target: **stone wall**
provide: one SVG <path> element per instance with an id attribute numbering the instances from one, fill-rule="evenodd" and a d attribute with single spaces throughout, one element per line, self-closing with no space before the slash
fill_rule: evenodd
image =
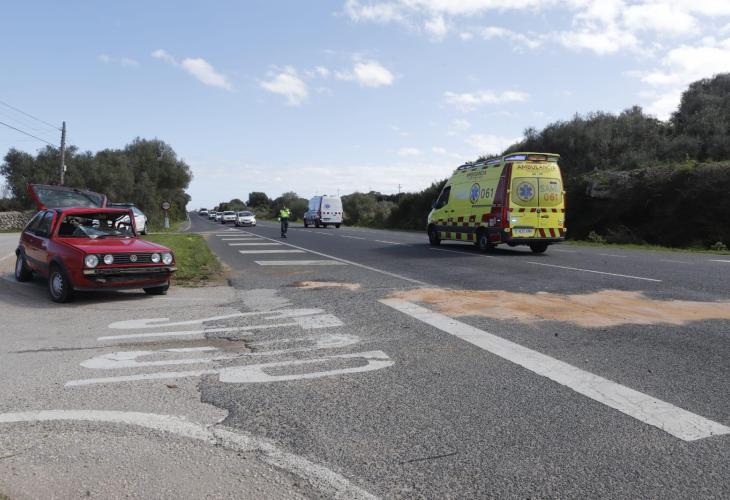
<path id="1" fill-rule="evenodd" d="M 0 212 L 0 231 L 10 231 L 15 230 L 19 231 L 23 228 L 33 215 L 34 211 L 26 212 L 8 211 L 10 212 Z"/>

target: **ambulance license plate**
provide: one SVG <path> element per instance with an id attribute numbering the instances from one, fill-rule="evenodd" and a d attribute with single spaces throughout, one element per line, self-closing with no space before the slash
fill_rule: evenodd
<path id="1" fill-rule="evenodd" d="M 514 228 L 513 230 L 513 234 L 521 236 L 529 236 L 533 235 L 535 229 L 531 228 Z"/>

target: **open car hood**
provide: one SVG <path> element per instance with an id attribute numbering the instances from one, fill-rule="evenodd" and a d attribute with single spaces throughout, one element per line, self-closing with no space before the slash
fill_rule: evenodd
<path id="1" fill-rule="evenodd" d="M 28 192 L 34 200 L 39 210 L 50 208 L 64 208 L 73 207 L 96 208 L 102 208 L 106 207 L 107 201 L 107 197 L 102 194 L 80 189 L 61 186 L 34 184 L 28 184 Z"/>

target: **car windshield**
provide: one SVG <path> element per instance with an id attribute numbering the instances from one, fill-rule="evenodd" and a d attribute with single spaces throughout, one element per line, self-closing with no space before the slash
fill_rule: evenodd
<path id="1" fill-rule="evenodd" d="M 245 217 L 254 215 L 250 212 L 244 211 L 238 213 L 239 216 L 243 216 Z"/>
<path id="2" fill-rule="evenodd" d="M 82 214 L 70 214 L 64 217 L 58 232 L 59 237 L 74 238 L 85 238 L 92 239 L 112 237 L 123 238 L 133 237 L 134 233 L 130 219 L 128 214 L 116 212 L 98 212 L 100 213 Z"/>

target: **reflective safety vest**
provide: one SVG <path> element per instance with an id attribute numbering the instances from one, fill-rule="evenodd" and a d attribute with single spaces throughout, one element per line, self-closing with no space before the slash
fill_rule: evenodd
<path id="1" fill-rule="evenodd" d="M 290 216 L 290 211 L 287 209 L 282 209 L 280 212 L 280 213 L 279 217 L 283 219 L 288 219 Z"/>

